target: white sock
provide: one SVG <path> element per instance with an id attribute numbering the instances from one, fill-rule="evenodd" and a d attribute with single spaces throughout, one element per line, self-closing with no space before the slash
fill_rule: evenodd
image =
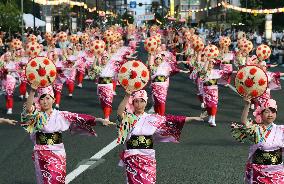
<path id="1" fill-rule="evenodd" d="M 211 115 L 210 114 L 208 121 L 210 123 L 211 123 L 213 119 Z"/>

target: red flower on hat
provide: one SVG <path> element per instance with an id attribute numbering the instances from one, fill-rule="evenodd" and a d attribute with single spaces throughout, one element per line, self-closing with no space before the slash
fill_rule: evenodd
<path id="1" fill-rule="evenodd" d="M 31 67 L 36 67 L 37 65 L 36 61 L 33 61 L 30 63 Z"/>
<path id="2" fill-rule="evenodd" d="M 134 86 L 137 90 L 138 89 L 141 87 L 141 82 L 135 82 Z"/>
<path id="3" fill-rule="evenodd" d="M 245 73 L 242 72 L 238 73 L 237 78 L 240 80 L 242 80 L 244 76 L 244 74 Z"/>
<path id="4" fill-rule="evenodd" d="M 147 78 L 147 71 L 143 70 L 141 74 L 141 76 L 145 78 L 146 76 Z"/>
<path id="5" fill-rule="evenodd" d="M 128 80 L 127 79 L 123 79 L 122 82 L 123 87 L 124 86 L 128 86 Z"/>
<path id="6" fill-rule="evenodd" d="M 131 79 L 135 79 L 137 76 L 137 72 L 135 71 L 131 71 L 130 77 Z"/>
<path id="7" fill-rule="evenodd" d="M 263 86 L 266 82 L 265 80 L 261 78 L 258 82 L 259 86 Z"/>
<path id="8" fill-rule="evenodd" d="M 42 86 L 46 86 L 47 82 L 45 79 L 42 79 L 40 82 L 41 87 Z"/>
<path id="9" fill-rule="evenodd" d="M 50 72 L 50 77 L 54 77 L 56 75 L 56 71 L 52 70 Z"/>
<path id="10" fill-rule="evenodd" d="M 245 90 L 244 90 L 243 86 L 239 86 L 238 88 L 238 92 L 241 94 L 244 94 Z"/>
<path id="11" fill-rule="evenodd" d="M 257 72 L 257 69 L 255 68 L 251 68 L 250 70 L 250 74 L 253 75 Z"/>
<path id="12" fill-rule="evenodd" d="M 245 86 L 249 88 L 253 86 L 254 84 L 254 83 L 253 79 L 247 78 L 245 81 Z"/>
<path id="13" fill-rule="evenodd" d="M 257 90 L 253 90 L 251 93 L 251 96 L 256 97 L 258 96 L 258 91 Z"/>
<path id="14" fill-rule="evenodd" d="M 29 80 L 31 81 L 35 79 L 35 74 L 34 73 L 30 73 L 28 76 Z"/>
<path id="15" fill-rule="evenodd" d="M 44 68 L 40 67 L 39 68 L 37 71 L 39 75 L 40 77 L 41 75 L 41 77 L 46 75 L 46 70 Z"/>
<path id="16" fill-rule="evenodd" d="M 139 65 L 139 63 L 137 62 L 133 62 L 132 66 L 134 67 L 138 67 Z"/>
<path id="17" fill-rule="evenodd" d="M 43 63 L 46 65 L 49 65 L 49 60 L 48 59 L 44 59 Z"/>
<path id="18" fill-rule="evenodd" d="M 125 73 L 127 70 L 127 68 L 125 67 L 121 67 L 120 71 L 121 73 Z"/>

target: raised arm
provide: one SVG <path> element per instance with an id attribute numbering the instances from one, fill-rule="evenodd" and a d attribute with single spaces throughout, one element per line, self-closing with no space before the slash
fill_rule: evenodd
<path id="1" fill-rule="evenodd" d="M 127 104 L 129 100 L 131 93 L 131 92 L 126 90 L 126 93 L 124 98 L 120 103 L 117 110 L 117 115 L 121 117 L 123 116 L 123 111 L 124 113 Z"/>
<path id="2" fill-rule="evenodd" d="M 27 99 L 26 105 L 26 109 L 27 113 L 31 113 L 33 111 L 32 107 L 33 107 L 34 98 L 36 91 L 36 89 L 32 88 Z"/>
<path id="3" fill-rule="evenodd" d="M 245 96 L 247 97 L 242 98 L 244 99 L 244 105 L 245 103 L 241 118 L 241 122 L 244 124 L 246 124 L 248 120 L 249 109 L 250 107 L 251 101 L 251 97 Z"/>

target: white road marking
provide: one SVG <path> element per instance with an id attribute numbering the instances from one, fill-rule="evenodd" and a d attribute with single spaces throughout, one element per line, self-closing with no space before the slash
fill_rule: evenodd
<path id="1" fill-rule="evenodd" d="M 228 84 L 228 87 L 232 90 L 239 95 L 239 94 L 236 89 L 235 87 L 230 84 Z"/>
<path id="2" fill-rule="evenodd" d="M 109 144 L 94 155 L 88 160 L 91 162 L 87 162 L 84 164 L 78 166 L 80 167 L 78 167 L 66 176 L 66 184 L 70 183 L 72 181 L 82 173 L 85 171 L 94 164 L 100 160 L 101 160 L 101 158 L 116 147 L 118 146 L 117 141 L 117 139 L 116 139 Z"/>

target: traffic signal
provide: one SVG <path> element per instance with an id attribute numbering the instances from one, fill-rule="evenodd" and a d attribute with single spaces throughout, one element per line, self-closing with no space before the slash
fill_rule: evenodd
<path id="1" fill-rule="evenodd" d="M 139 5 L 140 7 L 144 5 L 142 3 L 138 3 L 138 7 Z"/>

